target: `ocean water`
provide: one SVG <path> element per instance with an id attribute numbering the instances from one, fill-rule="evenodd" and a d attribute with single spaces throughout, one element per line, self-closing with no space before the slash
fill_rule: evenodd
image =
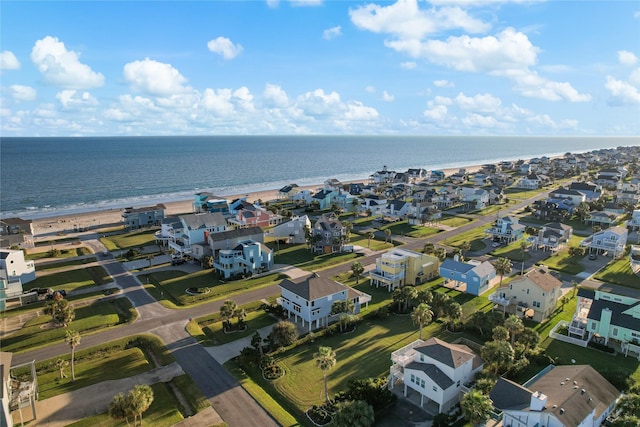
<path id="1" fill-rule="evenodd" d="M 640 145 L 639 137 L 499 137 L 373 136 L 198 136 L 194 137 L 93 137 L 71 138 L 0 138 L 0 217 L 36 218 L 104 209 L 151 205 L 157 203 L 191 199 L 196 192 L 209 191 L 222 196 L 278 188 L 290 183 L 301 185 L 320 184 L 331 177 L 344 181 L 363 179 L 386 166 L 391 170 L 405 171 L 409 168 L 440 169 L 544 156 L 550 156 L 623 146 Z"/>

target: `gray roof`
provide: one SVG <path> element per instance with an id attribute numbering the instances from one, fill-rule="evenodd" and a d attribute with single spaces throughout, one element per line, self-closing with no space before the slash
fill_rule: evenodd
<path id="1" fill-rule="evenodd" d="M 296 280 L 290 279 L 284 279 L 279 286 L 299 296 L 307 301 L 312 301 L 324 297 L 348 290 L 348 287 L 332 280 L 320 277 L 316 272 L 305 278 Z"/>
<path id="2" fill-rule="evenodd" d="M 227 222 L 223 215 L 219 212 L 212 213 L 205 213 L 182 215 L 180 218 L 187 228 L 191 230 L 201 229 L 203 228 L 227 225 Z"/>
<path id="3" fill-rule="evenodd" d="M 602 312 L 603 310 L 608 309 L 611 311 L 611 325 L 619 326 L 625 328 L 634 330 L 640 332 L 640 319 L 624 313 L 626 311 L 632 308 L 632 307 L 640 305 L 640 302 L 630 305 L 615 302 L 609 300 L 599 299 L 597 300 L 593 300 L 588 314 L 587 318 L 593 320 L 600 321 Z"/>
<path id="4" fill-rule="evenodd" d="M 436 366 L 432 364 L 416 362 L 412 362 L 406 365 L 405 369 L 409 369 L 413 370 L 422 371 L 443 390 L 449 388 L 455 382 L 450 378 L 441 370 Z"/>
<path id="5" fill-rule="evenodd" d="M 251 236 L 263 235 L 263 231 L 261 227 L 257 226 L 253 226 L 251 227 L 243 228 L 231 230 L 215 233 L 209 234 L 209 239 L 214 242 L 222 241 L 230 239 L 234 239 Z"/>
<path id="6" fill-rule="evenodd" d="M 510 409 L 515 410 L 524 410 L 528 409 L 530 405 L 532 392 L 526 388 L 510 380 L 502 378 L 499 378 L 489 395 L 495 407 L 500 410 Z"/>
<path id="7" fill-rule="evenodd" d="M 430 338 L 422 344 L 416 347 L 415 350 L 435 360 L 453 368 L 460 366 L 469 360 L 477 357 L 469 347 L 462 345 L 451 344 L 436 338 Z"/>

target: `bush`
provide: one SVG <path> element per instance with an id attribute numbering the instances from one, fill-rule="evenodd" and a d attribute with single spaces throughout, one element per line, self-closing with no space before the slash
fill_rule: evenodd
<path id="1" fill-rule="evenodd" d="M 616 352 L 615 351 L 614 349 L 607 346 L 607 345 L 590 341 L 588 344 L 588 346 L 601 351 L 612 354 Z"/>

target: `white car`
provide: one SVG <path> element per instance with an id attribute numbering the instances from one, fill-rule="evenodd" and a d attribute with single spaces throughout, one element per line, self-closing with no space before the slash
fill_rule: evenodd
<path id="1" fill-rule="evenodd" d="M 495 243 L 492 243 L 492 247 L 495 248 L 499 247 L 500 245 L 501 244 L 497 242 L 493 242 Z"/>

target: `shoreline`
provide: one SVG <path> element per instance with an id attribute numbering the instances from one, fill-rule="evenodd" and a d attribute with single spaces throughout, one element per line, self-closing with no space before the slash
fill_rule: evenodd
<path id="1" fill-rule="evenodd" d="M 128 206 L 117 207 L 90 211 L 46 216 L 31 219 L 35 237 L 52 234 L 74 232 L 78 229 L 93 229 L 103 227 L 112 226 L 122 222 L 122 210 Z M 231 201 L 245 196 L 250 203 L 260 200 L 264 202 L 276 200 L 280 188 L 238 194 L 218 196 Z M 164 202 L 158 202 L 165 206 L 165 217 L 193 213 L 192 205 L 194 198 Z M 476 173 L 483 165 L 473 165 L 468 167 L 441 169 L 448 177 L 460 169 L 464 169 L 469 173 Z M 300 189 L 314 190 L 323 187 L 324 183 L 300 186 Z M 368 183 L 369 177 L 357 180 L 344 181 L 343 184 L 356 183 Z M 156 205 L 151 203 L 136 205 L 132 207 L 142 207 Z"/>

